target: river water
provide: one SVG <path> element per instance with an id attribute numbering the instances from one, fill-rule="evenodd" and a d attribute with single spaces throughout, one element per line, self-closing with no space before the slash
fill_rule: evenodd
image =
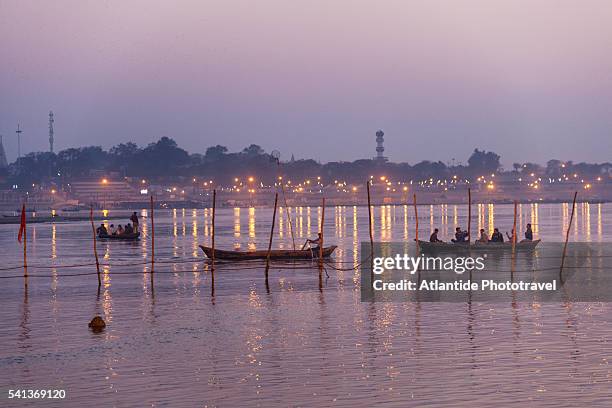
<path id="1" fill-rule="evenodd" d="M 532 406 L 539 407 L 612 406 L 612 308 L 609 303 L 529 302 L 504 301 L 493 303 L 377 303 L 361 302 L 359 271 L 349 269 L 360 262 L 360 242 L 369 240 L 367 208 L 347 206 L 325 208 L 325 243 L 339 245 L 333 257 L 339 270 L 330 267 L 322 274 L 308 262 L 296 265 L 278 264 L 271 269 L 267 291 L 262 264 L 219 265 L 212 281 L 210 267 L 197 245 L 211 243 L 211 214 L 209 210 L 155 211 L 155 270 L 150 274 L 151 227 L 146 209 L 142 211 L 142 238 L 138 243 L 98 242 L 102 286 L 98 289 L 90 225 L 86 222 L 28 225 L 28 286 L 22 276 L 22 247 L 16 241 L 18 225 L 0 225 L 0 406 L 24 406 L 28 402 L 7 399 L 9 389 L 65 389 L 67 399 L 36 401 L 35 406 L 175 406 L 368 406 L 376 403 L 387 406 Z M 267 249 L 272 216 L 271 209 L 218 209 L 216 216 L 216 244 L 217 248 Z M 536 238 L 557 242 L 564 239 L 572 204 L 520 204 L 518 225 L 533 224 Z M 570 237 L 575 242 L 611 242 L 612 204 L 578 204 Z M 374 207 L 374 239 L 378 241 L 413 241 L 415 234 L 414 208 L 400 205 Z M 419 233 L 426 238 L 434 226 L 440 228 L 442 238 L 447 240 L 457 224 L 466 227 L 466 206 L 419 206 Z M 474 206 L 472 228 L 511 230 L 513 220 L 513 205 Z M 321 215 L 320 207 L 291 208 L 292 228 L 298 246 L 318 231 Z M 274 248 L 291 248 L 293 244 L 285 209 L 281 209 L 274 237 Z M 95 314 L 106 319 L 107 328 L 95 334 L 86 325 Z"/>

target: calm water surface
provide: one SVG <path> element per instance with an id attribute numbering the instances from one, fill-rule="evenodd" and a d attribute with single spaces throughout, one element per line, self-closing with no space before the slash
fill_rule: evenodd
<path id="1" fill-rule="evenodd" d="M 359 406 L 377 403 L 389 406 L 612 406 L 612 307 L 607 303 L 515 303 L 509 295 L 506 303 L 361 303 L 358 271 L 328 269 L 329 278 L 307 263 L 297 266 L 279 265 L 270 272 L 270 291 L 266 290 L 261 264 L 248 264 L 241 268 L 221 266 L 214 274 L 214 295 L 210 270 L 197 244 L 210 244 L 211 219 L 209 210 L 156 211 L 156 264 L 152 282 L 150 271 L 150 224 L 146 217 L 140 243 L 98 243 L 98 250 L 104 264 L 99 292 L 94 265 L 67 267 L 76 264 L 90 264 L 94 261 L 89 223 L 39 224 L 29 227 L 29 276 L 27 289 L 18 267 L 22 258 L 15 225 L 0 225 L 0 355 L 0 406 L 24 406 L 28 403 L 5 399 L 10 388 L 66 389 L 65 401 L 38 401 L 35 406 L 81 406 L 94 400 L 98 406 Z M 269 209 L 220 209 L 217 214 L 216 246 L 225 248 L 266 249 L 272 215 Z M 326 208 L 325 241 L 340 246 L 334 255 L 339 267 L 348 268 L 358 263 L 360 242 L 368 239 L 367 208 L 347 206 Z M 532 223 L 536 237 L 549 241 L 562 241 L 571 208 L 567 204 L 523 205 L 519 209 L 519 224 Z M 570 239 L 585 242 L 611 242 L 612 204 L 578 204 Z M 415 221 L 411 206 L 375 207 L 375 241 L 413 240 Z M 419 206 L 420 235 L 426 237 L 437 226 L 446 240 L 456 225 L 466 226 L 465 206 Z M 511 230 L 513 206 L 485 205 L 474 208 L 473 228 Z M 291 210 L 297 245 L 318 232 L 321 208 L 305 207 Z M 292 248 L 289 226 L 284 209 L 273 239 L 276 248 Z M 108 325 L 104 332 L 95 335 L 86 326 L 96 313 L 104 317 Z"/>

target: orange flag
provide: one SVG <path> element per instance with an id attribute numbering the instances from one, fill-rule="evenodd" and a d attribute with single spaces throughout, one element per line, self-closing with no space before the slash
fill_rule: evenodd
<path id="1" fill-rule="evenodd" d="M 21 244 L 23 235 L 26 233 L 26 208 L 24 203 L 22 207 L 21 217 L 20 230 L 19 228 L 18 240 Z"/>

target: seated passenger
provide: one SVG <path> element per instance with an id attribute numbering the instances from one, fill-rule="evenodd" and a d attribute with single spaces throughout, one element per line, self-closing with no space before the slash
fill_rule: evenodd
<path id="1" fill-rule="evenodd" d="M 109 235 L 116 235 L 117 231 L 116 226 L 115 228 L 114 224 L 111 224 L 109 228 Z"/>
<path id="2" fill-rule="evenodd" d="M 534 240 L 533 239 L 533 234 L 531 224 L 527 224 L 526 227 L 525 236 L 525 240 L 530 241 Z"/>
<path id="3" fill-rule="evenodd" d="M 501 233 L 498 228 L 495 228 L 493 233 L 489 242 L 496 242 L 503 243 L 504 241 L 503 235 Z"/>
<path id="4" fill-rule="evenodd" d="M 133 234 L 134 232 L 133 228 L 129 222 L 124 229 L 124 234 L 127 235 Z"/>
<path id="5" fill-rule="evenodd" d="M 455 238 L 450 240 L 453 242 L 456 243 L 466 242 L 467 235 L 468 235 L 466 231 L 462 231 L 460 227 L 457 227 L 456 229 Z"/>
<path id="6" fill-rule="evenodd" d="M 480 236 L 478 240 L 476 241 L 479 242 L 483 243 L 487 243 L 489 242 L 489 238 L 487 234 L 484 229 L 480 229 Z"/>
<path id="7" fill-rule="evenodd" d="M 430 237 L 429 242 L 435 243 L 436 242 L 444 242 L 439 239 L 438 238 L 438 232 L 439 232 L 438 228 L 435 228 L 433 233 L 432 233 Z"/>
<path id="8" fill-rule="evenodd" d="M 124 233 L 124 229 L 123 229 L 122 225 L 118 225 L 116 232 L 115 236 L 116 235 L 122 235 Z"/>
<path id="9" fill-rule="evenodd" d="M 96 230 L 97 235 L 100 236 L 107 236 L 109 235 L 107 230 L 104 224 L 101 224 Z"/>

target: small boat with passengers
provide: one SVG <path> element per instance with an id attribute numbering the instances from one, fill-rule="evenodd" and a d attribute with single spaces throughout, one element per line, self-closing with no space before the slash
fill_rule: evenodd
<path id="1" fill-rule="evenodd" d="M 313 249 L 291 250 L 270 250 L 270 259 L 281 260 L 294 260 L 319 259 L 319 248 L 311 248 Z M 268 250 L 248 251 L 243 251 L 221 250 L 215 248 L 214 253 L 215 259 L 224 260 L 243 260 L 266 259 L 268 255 Z M 338 246 L 334 246 L 324 247 L 322 255 L 325 258 L 329 257 Z M 208 258 L 212 258 L 213 252 L 213 248 L 200 245 L 201 248 Z"/>
<path id="2" fill-rule="evenodd" d="M 511 242 L 461 242 L 457 243 L 447 242 L 433 242 L 418 240 L 418 247 L 425 251 L 445 251 L 468 250 L 481 250 L 485 251 L 492 250 L 501 251 L 508 250 L 512 250 L 513 246 Z M 533 251 L 540 242 L 542 240 L 523 240 L 515 244 L 515 249 L 522 251 Z"/>
<path id="3" fill-rule="evenodd" d="M 126 234 L 113 235 L 103 234 L 98 234 L 98 239 L 103 240 L 107 240 L 130 241 L 134 241 L 139 240 L 140 235 L 139 231 L 134 233 Z"/>

